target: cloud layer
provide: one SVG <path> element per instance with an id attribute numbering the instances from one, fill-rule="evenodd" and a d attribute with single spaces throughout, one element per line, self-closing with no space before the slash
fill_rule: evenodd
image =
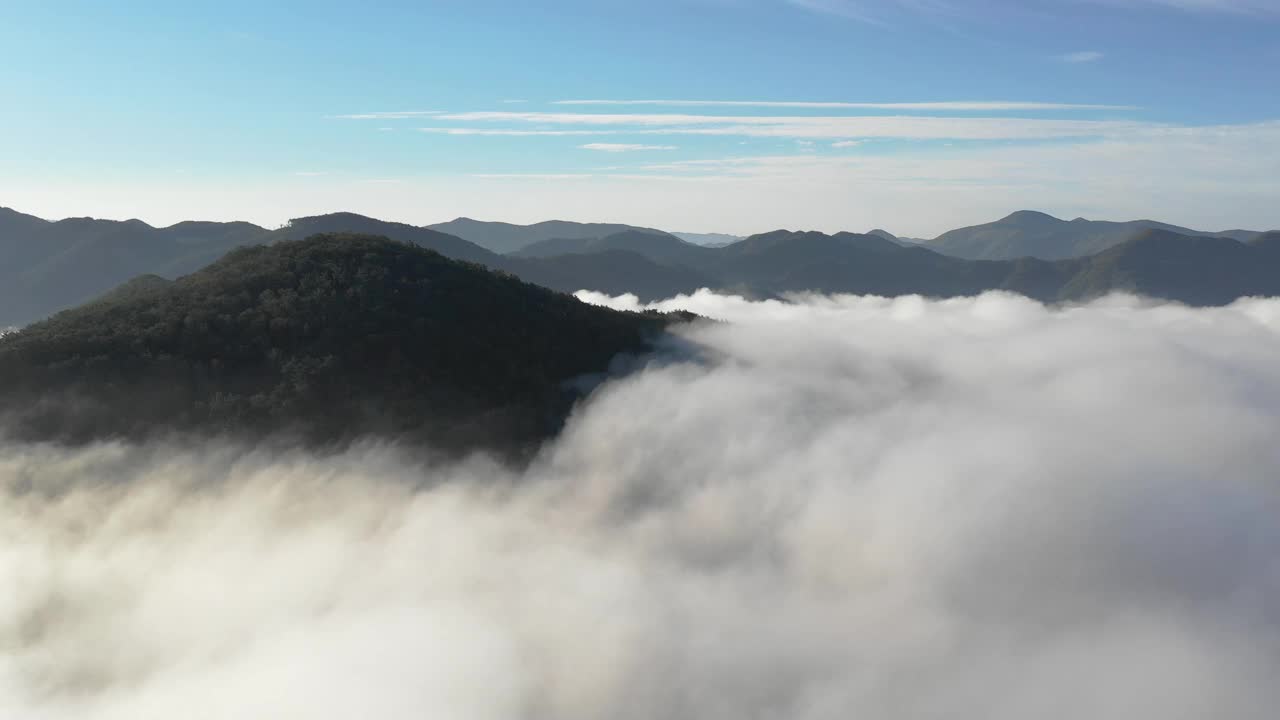
<path id="1" fill-rule="evenodd" d="M 533 468 L 516 474 L 481 459 L 445 466 L 397 449 L 369 445 L 333 458 L 224 447 L 6 447 L 0 469 L 0 717 L 36 718 L 342 718 L 848 718 L 1270 718 L 1280 698 L 1280 522 L 1275 438 L 1280 431 L 1280 300 L 1253 300 L 1210 311 L 1147 305 L 1125 297 L 1058 311 L 1002 294 L 941 302 L 848 297 L 760 303 L 702 293 L 666 303 L 730 321 L 688 327 L 668 357 L 601 389 Z M 594 302 L 633 307 L 634 299 L 586 296 Z"/>

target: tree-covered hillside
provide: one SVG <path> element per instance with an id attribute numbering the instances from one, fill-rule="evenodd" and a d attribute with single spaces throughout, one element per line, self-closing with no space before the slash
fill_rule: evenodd
<path id="1" fill-rule="evenodd" d="M 74 440 L 180 431 L 254 434 L 288 429 L 314 441 L 342 440 L 367 432 L 421 439 L 440 447 L 526 447 L 557 429 L 574 399 L 569 382 L 585 374 L 605 372 L 618 354 L 642 352 L 668 321 L 665 317 L 615 312 L 408 244 L 371 236 L 321 235 L 310 239 L 237 249 L 206 269 L 169 284 L 157 278 L 143 278 L 93 302 L 0 339 L 0 401 L 9 431 L 35 438 Z"/>

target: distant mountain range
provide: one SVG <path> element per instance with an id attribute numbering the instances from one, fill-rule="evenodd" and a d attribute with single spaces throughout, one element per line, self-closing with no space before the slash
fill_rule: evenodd
<path id="1" fill-rule="evenodd" d="M 1020 212 L 995 223 L 950 232 L 931 242 L 899 237 L 880 229 L 866 234 L 777 231 L 756 235 L 717 248 L 694 243 L 667 232 L 624 225 L 551 222 L 522 226 L 462 219 L 431 227 L 420 227 L 345 213 L 299 218 L 274 231 L 246 223 L 189 222 L 158 229 L 136 220 L 120 222 L 82 218 L 52 222 L 0 208 L 0 327 L 20 326 L 95 297 L 136 276 L 148 274 L 173 279 L 199 269 L 238 246 L 272 244 L 324 233 L 358 233 L 388 237 L 516 276 L 534 284 L 565 292 L 587 289 L 614 294 L 629 292 L 649 301 L 704 287 L 763 297 L 801 291 L 954 296 L 1001 288 L 1050 302 L 1078 300 L 1122 289 L 1195 304 L 1223 304 L 1243 295 L 1280 294 L 1273 233 L 1234 231 L 1205 235 L 1159 223 L 1065 222 L 1040 213 Z M 1045 259 L 1028 255 L 1006 258 L 1023 247 L 1045 254 L 1071 255 L 1094 245 L 1102 248 L 1086 256 Z M 493 246 L 519 247 L 503 255 L 459 235 L 439 230 L 443 227 L 485 238 Z"/>
<path id="2" fill-rule="evenodd" d="M 710 247 L 722 247 L 745 239 L 745 236 L 741 236 L 718 233 L 702 233 L 672 232 L 670 234 L 692 244 L 700 245 Z"/>
<path id="3" fill-rule="evenodd" d="M 260 242 L 267 230 L 248 223 L 186 222 L 158 229 L 136 220 L 119 222 L 86 218 L 73 218 L 52 222 L 0 207 L 0 327 L 23 324 L 63 308 L 88 300 L 139 274 L 146 273 L 175 277 L 195 271 L 240 245 Z"/>
<path id="4" fill-rule="evenodd" d="M 452 221 L 427 226 L 432 230 L 456 236 L 493 252 L 501 254 L 511 253 L 538 242 L 557 239 L 584 239 L 599 238 L 618 233 L 631 231 L 662 233 L 658 230 L 620 224 L 598 223 L 582 223 L 563 221 L 546 221 L 531 225 L 518 225 L 500 222 L 479 221 L 468 218 L 459 218 Z"/>
<path id="5" fill-rule="evenodd" d="M 1125 222 L 1092 221 L 1081 218 L 1065 221 L 1040 212 L 1020 211 L 993 223 L 952 230 L 926 243 L 927 247 L 952 256 L 967 259 L 1001 260 L 1031 257 L 1050 260 L 1082 257 L 1098 253 L 1137 237 L 1148 230 L 1160 230 L 1191 236 L 1228 238 L 1241 242 L 1247 242 L 1261 235 L 1260 231 L 1236 230 L 1205 232 L 1149 220 Z"/>
<path id="6" fill-rule="evenodd" d="M 688 233 L 666 233 L 656 229 L 622 224 L 604 223 L 582 223 L 566 221 L 547 221 L 529 225 L 479 221 L 468 218 L 459 218 L 452 221 L 427 226 L 431 229 L 456 236 L 496 253 L 507 254 L 522 250 L 532 245 L 553 240 L 581 240 L 598 239 L 624 232 L 638 232 L 654 234 L 668 234 L 695 245 L 722 246 L 744 239 L 740 236 L 724 234 Z"/>

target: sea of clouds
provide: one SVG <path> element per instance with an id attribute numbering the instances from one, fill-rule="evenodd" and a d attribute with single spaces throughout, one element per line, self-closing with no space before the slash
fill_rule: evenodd
<path id="1" fill-rule="evenodd" d="M 1192 309 L 1115 296 L 1086 306 L 1051 308 L 1003 293 L 953 300 L 804 297 L 765 303 L 701 293 L 659 304 L 722 320 L 684 326 L 680 348 L 645 369 L 602 385 L 531 467 L 514 471 L 482 457 L 445 464 L 414 451 L 370 442 L 335 456 L 221 445 L 100 445 L 76 449 L 10 444 L 0 450 L 0 716 L 28 720 L 173 718 L 690 720 L 900 718 L 1163 720 L 1273 718 L 1280 698 L 1280 300 L 1244 300 L 1223 309 Z M 637 308 L 634 299 L 583 295 L 590 302 Z"/>

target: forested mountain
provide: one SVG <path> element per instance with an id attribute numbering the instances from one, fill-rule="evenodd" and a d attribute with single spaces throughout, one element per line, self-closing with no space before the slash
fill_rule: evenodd
<path id="1" fill-rule="evenodd" d="M 508 223 L 479 221 L 468 218 L 458 218 L 452 221 L 427 226 L 431 229 L 456 236 L 499 254 L 511 253 L 538 242 L 555 239 L 582 239 L 599 238 L 623 232 L 634 231 L 653 233 L 663 233 L 659 230 L 621 224 L 603 223 L 583 223 L 552 220 L 529 225 L 517 225 Z"/>
<path id="2" fill-rule="evenodd" d="M 950 231 L 927 243 L 931 249 L 960 258 L 997 260 L 1030 257 L 1045 259 L 1063 259 L 1093 255 L 1137 237 L 1146 230 L 1163 230 L 1187 236 L 1223 237 L 1245 242 L 1259 234 L 1255 231 L 1237 230 L 1218 232 L 1202 232 L 1149 220 L 1126 222 L 1091 221 L 1081 218 L 1065 221 L 1043 213 L 1031 211 L 1019 211 L 995 222 Z"/>
<path id="3" fill-rule="evenodd" d="M 666 317 L 615 312 L 402 242 L 362 235 L 319 235 L 306 240 L 237 249 L 205 269 L 174 282 L 154 277 L 142 277 L 96 300 L 0 339 L 0 406 L 9 416 L 5 425 L 31 438 L 77 440 L 171 432 L 258 433 L 286 428 L 313 442 L 346 440 L 366 432 L 418 438 L 443 449 L 487 447 L 519 451 L 558 429 L 574 397 L 569 382 L 586 374 L 605 372 L 618 354 L 644 351 L 670 320 Z"/>

